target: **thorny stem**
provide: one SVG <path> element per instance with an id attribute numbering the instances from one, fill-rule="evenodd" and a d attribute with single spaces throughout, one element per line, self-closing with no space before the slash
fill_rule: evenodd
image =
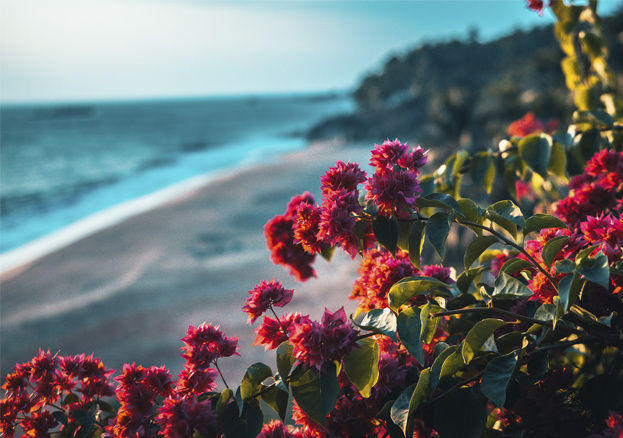
<path id="1" fill-rule="evenodd" d="M 496 313 L 514 318 L 518 320 L 553 328 L 553 323 L 549 321 L 545 321 L 522 315 L 514 314 L 516 313 L 493 307 L 481 307 L 477 308 L 460 309 L 435 313 L 430 315 L 432 317 L 436 317 L 467 313 L 485 313 L 487 312 Z M 570 327 L 560 326 L 566 330 L 577 335 L 584 335 L 585 333 L 579 330 Z"/>
<path id="2" fill-rule="evenodd" d="M 215 367 L 217 370 L 224 384 L 227 389 L 230 389 L 219 367 L 218 366 L 217 360 L 215 360 L 214 363 Z"/>

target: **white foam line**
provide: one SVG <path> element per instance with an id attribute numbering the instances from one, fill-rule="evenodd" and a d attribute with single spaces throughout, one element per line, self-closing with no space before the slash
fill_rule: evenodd
<path id="1" fill-rule="evenodd" d="M 44 256 L 78 241 L 97 232 L 122 222 L 132 217 L 151 210 L 186 193 L 204 186 L 213 181 L 232 173 L 236 173 L 249 166 L 243 166 L 233 169 L 229 169 L 198 176 L 170 186 L 139 198 L 121 203 L 81 219 L 59 230 L 37 239 L 13 250 L 0 254 L 0 275 L 18 267 L 32 262 Z"/>

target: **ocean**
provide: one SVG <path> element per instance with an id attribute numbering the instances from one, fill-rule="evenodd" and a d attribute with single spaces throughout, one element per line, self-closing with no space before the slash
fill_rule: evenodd
<path id="1" fill-rule="evenodd" d="M 303 95 L 213 98 L 177 100 L 60 105 L 16 105 L 0 107 L 1 132 L 0 193 L 0 272 L 4 271 L 154 206 L 226 171 L 274 160 L 282 154 L 304 148 L 306 144 L 305 133 L 315 123 L 327 117 L 354 110 L 354 101 L 346 94 Z"/>

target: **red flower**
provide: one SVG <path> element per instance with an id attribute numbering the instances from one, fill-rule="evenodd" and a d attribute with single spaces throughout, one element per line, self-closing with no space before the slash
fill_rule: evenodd
<path id="1" fill-rule="evenodd" d="M 51 437 L 51 429 L 55 428 L 59 424 L 52 414 L 48 410 L 38 412 L 34 412 L 31 416 L 27 416 L 21 420 L 20 425 L 25 432 L 26 436 L 34 437 L 38 438 Z"/>
<path id="2" fill-rule="evenodd" d="M 336 192 L 324 199 L 318 235 L 319 239 L 331 245 L 338 245 L 353 258 L 357 255 L 359 248 L 359 238 L 355 233 L 355 225 L 357 221 L 355 215 L 360 215 L 363 211 L 363 207 L 359 203 L 357 192 L 350 192 L 343 191 Z"/>
<path id="3" fill-rule="evenodd" d="M 254 341 L 253 345 L 264 345 L 266 350 L 271 350 L 276 348 L 283 342 L 287 340 L 289 335 L 294 329 L 294 325 L 310 321 L 308 316 L 304 316 L 299 313 L 294 314 L 290 313 L 277 320 L 269 318 L 264 315 L 262 324 L 254 330 L 257 335 Z"/>
<path id="4" fill-rule="evenodd" d="M 408 152 L 408 144 L 402 144 L 397 138 L 393 141 L 387 140 L 380 145 L 375 144 L 375 148 L 371 152 L 370 164 L 376 169 L 376 172 L 381 174 L 393 170 L 394 166 L 398 165 L 399 160 L 405 159 L 405 156 Z"/>
<path id="5" fill-rule="evenodd" d="M 531 10 L 539 12 L 539 15 L 542 15 L 542 12 L 545 5 L 543 0 L 527 0 L 528 4 L 528 8 Z"/>
<path id="6" fill-rule="evenodd" d="M 368 181 L 366 188 L 368 191 L 366 198 L 374 201 L 379 208 L 380 212 L 389 215 L 393 213 L 397 216 L 404 216 L 409 214 L 412 210 L 416 199 L 422 191 L 418 181 L 414 172 L 390 172 L 380 173 L 376 172 Z"/>
<path id="7" fill-rule="evenodd" d="M 238 345 L 237 347 L 238 338 L 229 338 L 220 331 L 218 326 L 214 326 L 204 323 L 197 327 L 189 326 L 186 336 L 181 340 L 185 345 L 181 349 L 185 352 L 181 356 L 185 358 L 188 364 L 198 369 L 203 369 L 208 368 L 210 364 L 219 358 L 235 355 L 240 355 L 237 353 Z"/>
<path id="8" fill-rule="evenodd" d="M 365 182 L 366 178 L 366 172 L 361 170 L 360 169 L 357 163 L 345 163 L 338 160 L 335 167 L 330 167 L 328 171 L 321 177 L 322 193 L 325 196 L 329 196 L 335 192 L 345 191 L 349 192 L 356 191 L 358 184 Z"/>
<path id="9" fill-rule="evenodd" d="M 343 356 L 347 355 L 355 348 L 358 334 L 350 325 L 343 308 L 332 314 L 326 308 L 321 323 L 307 320 L 294 325 L 294 331 L 290 339 L 293 346 L 293 356 L 306 366 L 324 372 L 329 362 L 341 360 Z"/>
<path id="10" fill-rule="evenodd" d="M 208 435 L 214 419 L 214 415 L 210 399 L 200 401 L 194 396 L 178 398 L 170 397 L 164 400 L 164 403 L 156 420 L 161 425 L 161 432 L 165 438 L 187 438 L 195 435 L 195 431 L 202 435 Z"/>
<path id="11" fill-rule="evenodd" d="M 318 206 L 314 206 L 309 204 L 300 204 L 294 219 L 293 229 L 294 235 L 294 243 L 302 245 L 303 249 L 309 253 L 314 254 L 320 252 L 323 248 L 328 247 L 318 236 L 319 231 L 321 210 Z"/>
<path id="12" fill-rule="evenodd" d="M 263 281 L 248 293 L 252 294 L 247 300 L 243 309 L 249 316 L 247 322 L 252 325 L 265 311 L 272 307 L 282 307 L 289 303 L 293 296 L 293 290 L 288 290 L 283 287 L 281 283 L 273 279 L 269 282 Z"/>
<path id="13" fill-rule="evenodd" d="M 297 428 L 292 428 L 290 429 L 286 426 L 280 421 L 276 420 L 271 420 L 270 423 L 264 425 L 260 433 L 256 438 L 303 438 L 304 436 L 302 432 Z"/>

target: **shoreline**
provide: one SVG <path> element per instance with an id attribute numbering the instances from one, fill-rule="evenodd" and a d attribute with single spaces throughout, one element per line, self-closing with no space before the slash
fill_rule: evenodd
<path id="1" fill-rule="evenodd" d="M 315 266 L 319 276 L 304 283 L 296 283 L 282 267 L 271 264 L 262 229 L 267 220 L 283 212 L 290 197 L 308 190 L 320 199 L 320 177 L 336 160 L 366 162 L 370 148 L 332 143 L 315 143 L 302 150 L 281 155 L 274 162 L 233 169 L 189 185 L 152 208 L 123 219 L 3 274 L 0 311 L 1 345 L 1 371 L 4 376 L 15 364 L 30 360 L 40 348 L 65 355 L 84 353 L 99 356 L 107 367 L 118 370 L 126 362 L 160 366 L 164 364 L 175 374 L 181 368 L 180 341 L 189 325 L 197 326 L 205 321 L 220 326 L 227 336 L 240 336 L 240 351 L 244 357 L 227 361 L 226 379 L 238 382 L 249 365 L 260 360 L 274 367 L 274 353 L 252 345 L 255 335 L 246 322 L 246 315 L 241 309 L 251 289 L 262 280 L 274 278 L 295 291 L 293 301 L 282 313 L 301 311 L 316 319 L 321 317 L 325 307 L 333 312 L 345 304 L 347 313 L 355 311 L 356 303 L 348 300 L 359 262 L 338 251 L 330 264 L 318 256 Z"/>

